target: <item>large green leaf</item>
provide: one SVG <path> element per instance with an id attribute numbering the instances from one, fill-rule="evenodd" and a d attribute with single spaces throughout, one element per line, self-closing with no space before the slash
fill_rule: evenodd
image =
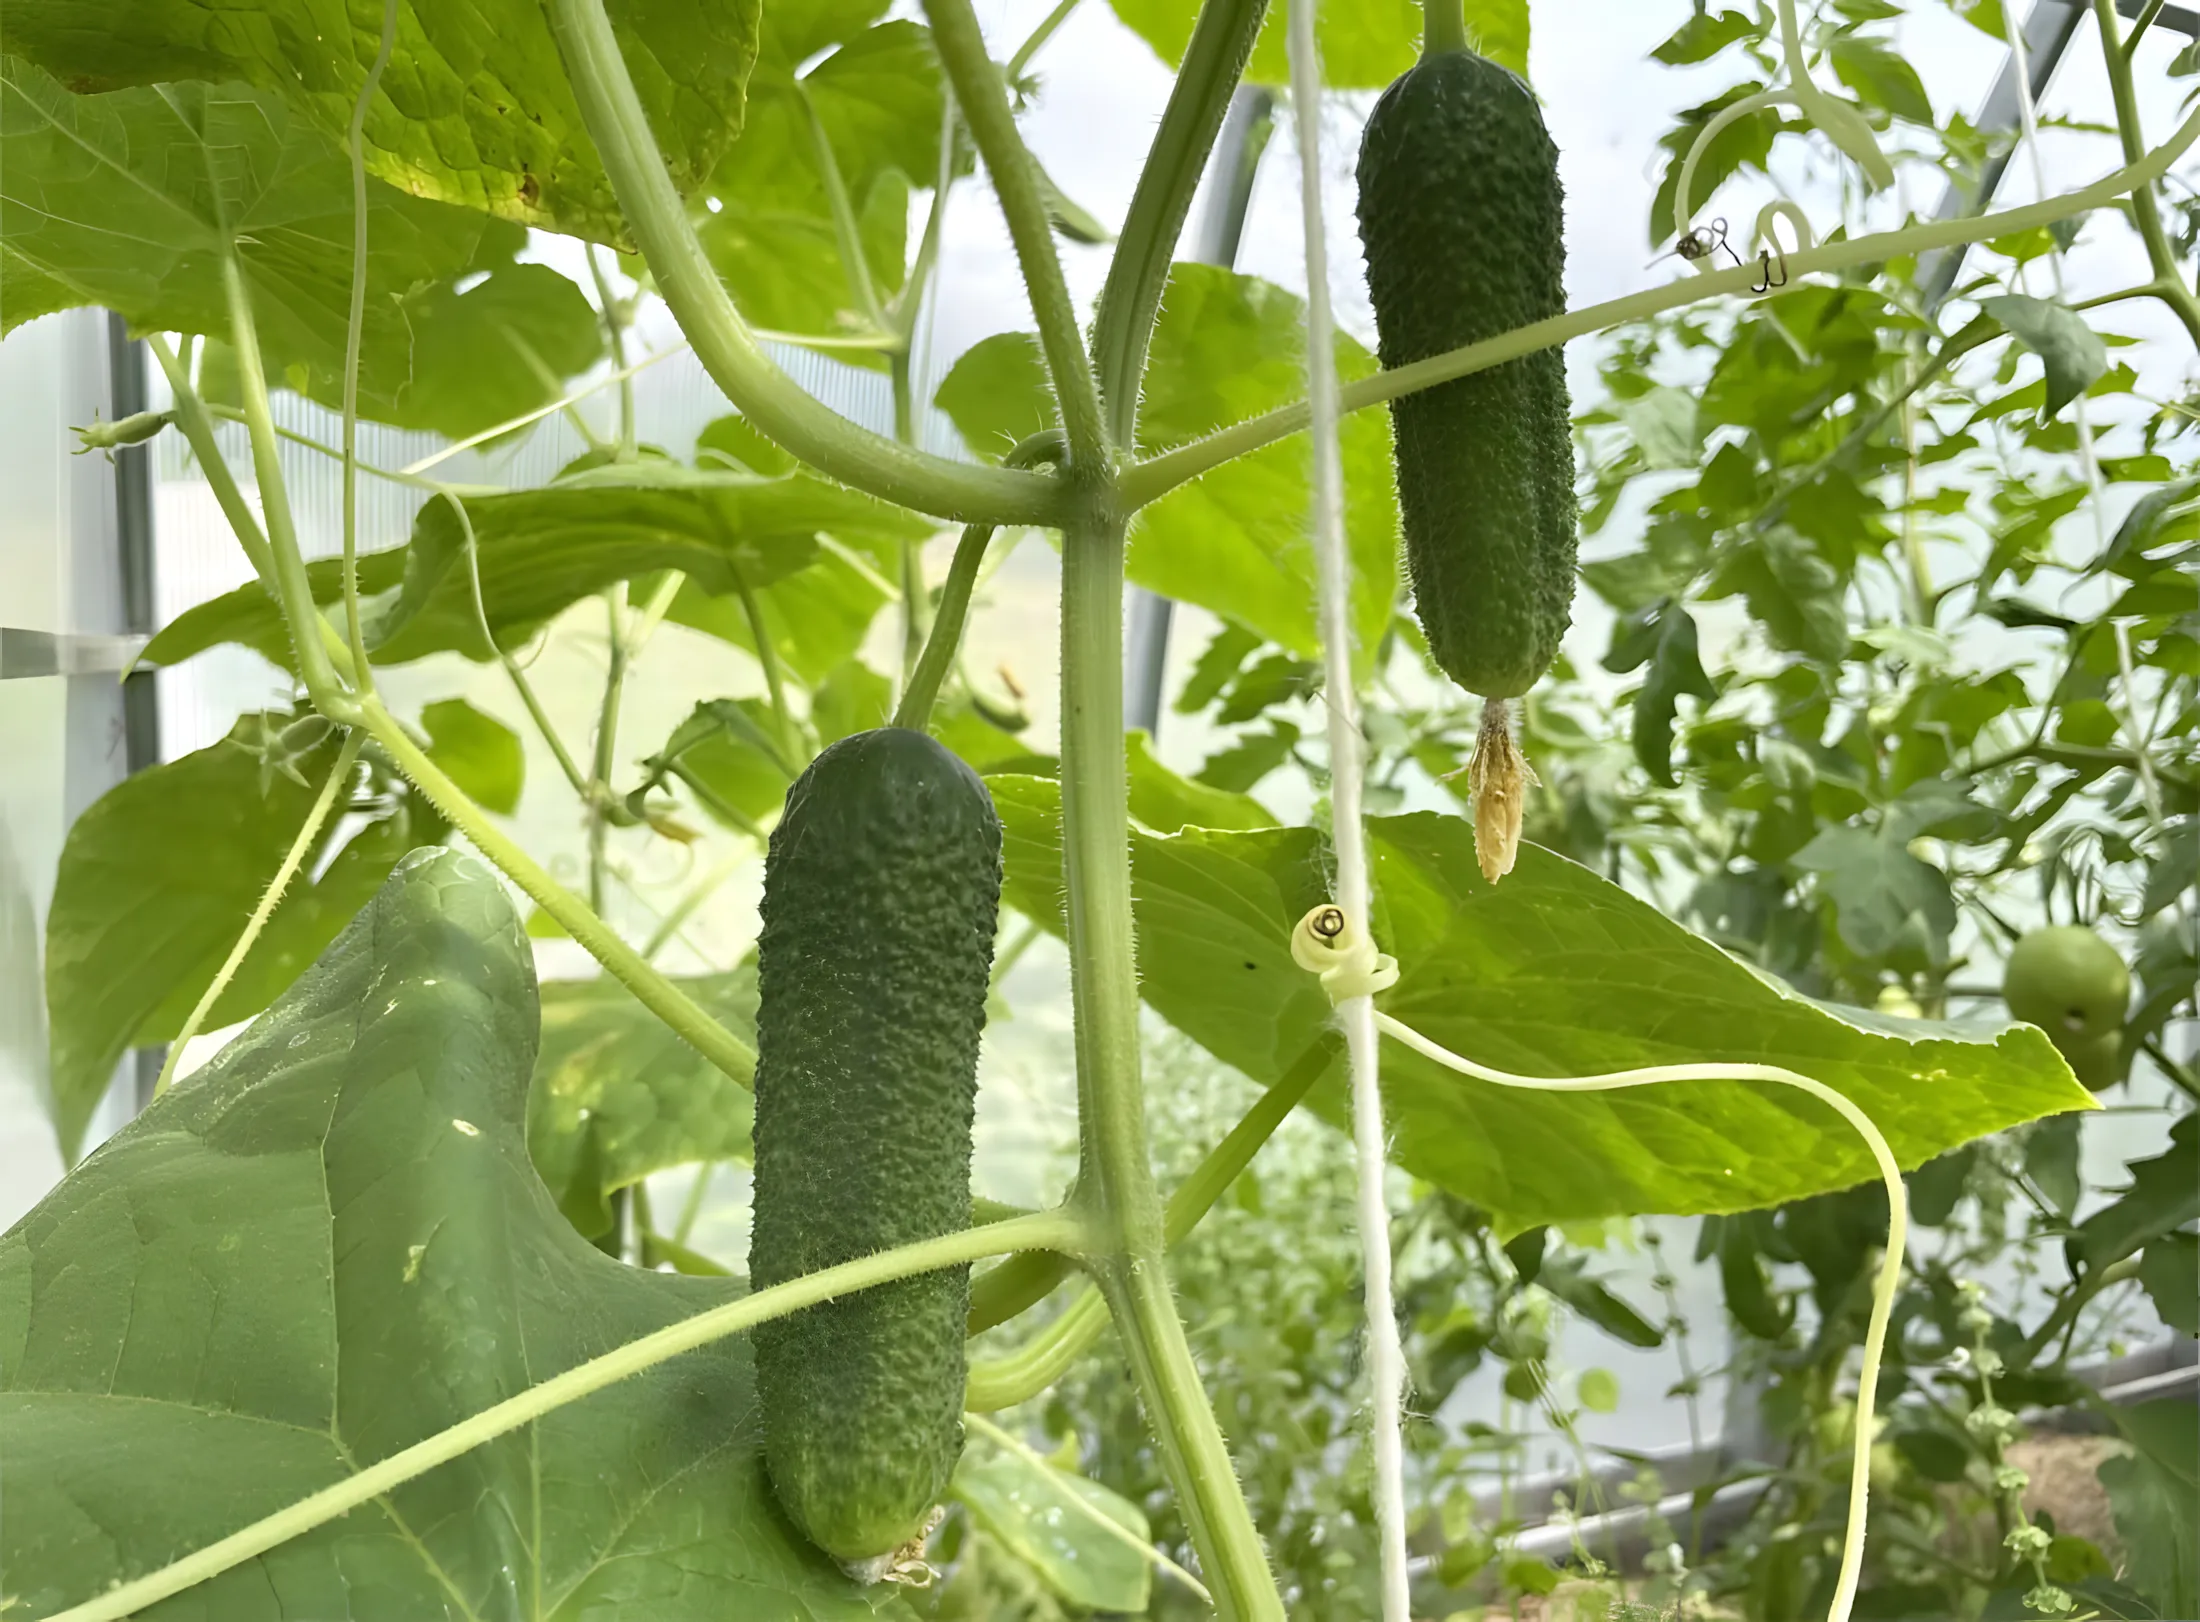
<path id="1" fill-rule="evenodd" d="M 1319 16 L 1319 39 L 1324 81 L 1333 88 L 1382 88 L 1415 63 L 1422 39 L 1422 0 L 1361 0 L 1357 5 L 1324 7 Z M 1528 0 L 1466 0 L 1467 27 L 1477 49 L 1519 73 L 1526 73 L 1529 35 Z M 1116 16 L 1148 43 L 1173 68 L 1180 65 L 1199 9 L 1197 0 L 1109 0 Z M 1246 74 L 1253 83 L 1281 85 L 1289 81 L 1285 36 L 1285 5 L 1274 2 L 1257 42 Z"/>
<path id="2" fill-rule="evenodd" d="M 884 0 L 856 0 L 855 4 L 767 7 L 746 125 L 710 180 L 710 213 L 702 220 L 703 245 L 748 317 L 764 327 L 806 333 L 865 332 L 875 327 L 842 260 L 815 132 L 821 126 L 859 226 L 871 286 L 881 299 L 892 297 L 905 278 L 909 192 L 936 184 L 943 117 L 941 78 L 927 29 L 905 19 L 878 22 Z M 843 350 L 843 358 L 883 365 L 882 354 Z"/>
<path id="3" fill-rule="evenodd" d="M 618 242 L 626 236 L 621 215 L 580 115 L 543 7 L 534 0 L 400 0 L 395 47 L 365 121 L 366 159 L 370 172 L 403 192 L 493 213 L 516 222 Z M 98 91 L 184 80 L 241 81 L 283 96 L 334 142 L 343 138 L 381 37 L 382 5 L 332 5 L 323 0 L 245 0 L 211 8 L 186 0 L 9 0 L 7 46 L 81 90 Z M 756 52 L 759 0 L 680 6 L 609 0 L 610 19 L 676 186 L 685 192 L 706 174 L 742 123 L 744 85 Z"/>
<path id="4" fill-rule="evenodd" d="M 1905 1167 L 2001 1127 L 2092 1102 L 2042 1035 L 2028 1026 L 1987 1029 L 1895 1020 L 1812 1002 L 1759 975 L 1592 872 L 1530 845 L 1501 886 L 1481 880 L 1465 822 L 1426 813 L 1369 820 L 1378 941 L 1398 958 L 1403 977 L 1379 1002 L 1386 1011 L 1464 1056 L 1521 1074 L 1558 1076 L 1664 1063 L 1723 1061 L 1781 1063 L 1839 1089 L 1871 1113 Z M 1874 1173 L 1868 1149 L 1834 1113 L 1788 1089 L 1755 1084 L 1686 1082 L 1609 1093 L 1565 1095 L 1502 1088 L 1461 1077 L 1394 1044 L 1384 1046 L 1384 1092 L 1397 1158 L 1409 1170 L 1525 1226 L 1635 1212 L 1725 1212 L 1768 1205 L 1854 1184 Z M 1313 829 L 1133 835 L 1140 969 L 1147 1002 L 1189 1036 L 1260 1083 L 1278 1080 L 1325 1028 L 1330 1008 L 1316 981 L 1291 962 L 1287 939 L 1298 918 L 1328 895 L 1325 853 Z M 1004 822 L 1008 900 L 1036 921 L 1061 928 L 1058 787 L 1045 779 L 993 776 L 988 782 Z M 1333 1073 L 1314 1096 L 1317 1108 L 1342 1121 L 1341 1079 Z"/>
<path id="5" fill-rule="evenodd" d="M 308 975 L 213 1064 L 169 1093 L 79 1168 L 0 1242 L 0 1439 L 9 1473 L 0 1562 L 12 1615 L 45 1616 L 171 1561 L 531 1385 L 732 1295 L 737 1286 L 633 1270 L 595 1251 L 561 1218 L 530 1163 L 522 1131 L 537 1017 L 530 950 L 497 877 L 471 857 L 424 850 L 407 859 Z M 729 1340 L 658 1366 L 490 1443 L 145 1613 L 156 1618 L 350 1618 L 360 1622 L 529 1617 L 638 1622 L 871 1618 L 876 1608 L 790 1530 L 772 1505 L 760 1463 L 747 1342 Z"/>
<path id="6" fill-rule="evenodd" d="M 753 1096 L 677 1036 L 617 981 L 605 976 L 590 980 L 545 982 L 541 987 L 541 1037 L 529 1100 L 527 1134 L 532 1161 L 568 1218 L 587 1237 L 606 1233 L 612 1225 L 607 1196 L 662 1169 L 731 1157 L 748 1158 Z M 753 1042 L 756 994 L 753 959 L 732 973 L 683 979 L 676 983 L 709 1014 Z"/>
<path id="7" fill-rule="evenodd" d="M 1295 436 L 1217 468 L 1142 511 L 1132 534 L 1127 565 L 1131 579 L 1171 598 L 1209 608 L 1306 658 L 1319 658 L 1314 555 L 1310 541 L 1308 453 L 1304 437 Z M 1232 423 L 1304 397 L 1303 300 L 1271 283 L 1205 265 L 1178 263 L 1171 272 L 1154 338 L 1139 427 L 1142 448 L 1151 453 L 1204 437 Z M 1355 574 L 1353 604 L 1356 663 L 1369 669 L 1397 595 L 1400 534 L 1387 412 L 1359 412 L 1345 418 L 1342 427 L 1347 533 Z M 1341 333 L 1336 344 L 1339 374 L 1348 380 L 1373 373 L 1377 362 L 1361 346 Z"/>
<path id="8" fill-rule="evenodd" d="M 39 275 L 27 306 L 5 311 L 9 327 L 57 305 L 50 289 L 66 288 L 66 305 L 106 305 L 140 328 L 230 336 L 222 263 L 232 252 L 245 273 L 269 376 L 329 405 L 341 401 L 354 231 L 350 169 L 336 144 L 270 92 L 193 83 L 78 97 L 21 61 L 0 60 L 0 234 L 8 242 L 11 292 L 21 263 Z M 515 416 L 552 397 L 561 379 L 594 364 L 602 351 L 597 319 L 576 286 L 546 266 L 515 264 L 524 229 L 373 182 L 368 189 L 369 258 L 360 373 L 361 411 L 398 425 L 460 436 Z"/>
<path id="9" fill-rule="evenodd" d="M 817 560 L 819 531 L 884 538 L 929 533 L 930 524 L 904 511 L 804 474 L 774 478 L 648 461 L 593 469 L 545 487 L 470 499 L 465 503 L 479 549 L 482 596 L 491 628 L 501 645 L 514 646 L 564 607 L 616 581 L 667 569 L 683 569 L 699 591 L 721 594 L 770 585 Z M 475 658 L 488 656 L 477 627 L 462 527 L 447 500 L 422 507 L 409 546 L 361 560 L 362 591 L 381 595 L 369 606 L 368 647 L 378 663 L 397 663 L 453 648 Z M 150 663 L 174 663 L 223 642 L 241 642 L 286 666 L 291 656 L 280 616 L 262 588 L 254 582 L 184 613 L 158 634 L 144 652 Z M 318 601 L 334 602 L 341 592 L 340 564 L 327 559 L 307 569 Z"/>
<path id="10" fill-rule="evenodd" d="M 45 962 L 53 1114 L 65 1157 L 74 1159 L 85 1127 L 126 1048 L 175 1036 L 232 948 L 302 826 L 337 754 L 332 740 L 292 761 L 297 779 L 263 765 L 266 737 L 292 717 L 248 715 L 223 742 L 128 777 L 77 817 L 63 846 L 47 923 Z M 211 1013 L 212 1028 L 251 1016 L 289 986 L 382 881 L 406 848 L 440 834 L 441 824 L 424 804 L 408 794 L 331 853 L 340 818 L 329 819 L 315 849 Z"/>

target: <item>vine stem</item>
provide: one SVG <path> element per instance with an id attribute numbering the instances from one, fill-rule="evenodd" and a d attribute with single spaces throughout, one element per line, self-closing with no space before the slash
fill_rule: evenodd
<path id="1" fill-rule="evenodd" d="M 2196 346 L 2200 346 L 2200 299 L 2183 281 L 2150 183 L 2132 190 L 2133 219 L 2143 241 L 2158 284 L 2158 295 L 2179 319 Z M 2113 5 L 2095 0 L 2094 8 L 2117 117 L 2119 140 L 2127 163 L 2137 163 L 2145 147 L 2132 72 L 2131 49 L 2152 20 L 2151 14 L 2139 23 L 2128 43 L 2123 40 Z"/>
<path id="2" fill-rule="evenodd" d="M 1135 444 L 1140 388 L 1153 330 L 1175 248 L 1195 190 L 1263 22 L 1268 0 L 1204 0 L 1135 191 L 1094 312 L 1093 355 L 1113 444 L 1126 449 Z"/>
<path id="3" fill-rule="evenodd" d="M 1342 410 L 1360 410 L 1599 331 L 1714 298 L 1751 293 L 1757 269 L 1749 265 L 1696 275 L 1556 316 L 1416 363 L 1345 383 L 1338 392 Z M 1786 256 L 1791 279 L 1837 271 L 1931 249 L 1981 241 L 2010 232 L 2042 226 L 2106 205 L 2161 176 L 2200 136 L 2200 109 L 2196 109 L 2159 148 L 2085 188 L 2034 204 L 1826 243 Z M 1125 511 L 1133 511 L 1212 469 L 1305 429 L 1309 419 L 1305 401 L 1245 421 L 1136 464 L 1122 473 L 1117 490 Z"/>
<path id="4" fill-rule="evenodd" d="M 199 1032 L 232 980 L 313 847 L 339 793 L 350 781 L 364 735 L 354 730 L 346 735 L 331 771 L 291 845 L 236 942 L 169 1047 L 152 1091 L 156 1099 L 170 1087 L 184 1049 Z"/>
<path id="5" fill-rule="evenodd" d="M 995 530 L 993 525 L 968 525 L 959 539 L 928 634 L 914 663 L 891 723 L 896 726 L 924 731 L 944 677 L 957 656 L 976 583 Z M 1062 434 L 1048 429 L 1019 442 L 1004 459 L 1007 465 L 1027 467 L 1042 461 L 1061 462 L 1065 452 Z"/>
<path id="6" fill-rule="evenodd" d="M 1799 105 L 1799 99 L 1791 92 L 1775 89 L 1742 98 L 1721 109 L 1699 129 L 1684 158 L 1676 181 L 1673 218 L 1676 238 L 1685 239 L 1692 228 L 1694 179 L 1702 154 L 1720 133 L 1743 118 L 1777 105 Z M 1708 255 L 1702 263 L 1709 264 Z"/>
<path id="7" fill-rule="evenodd" d="M 550 401 L 446 445 L 393 474 L 382 475 L 403 482 L 411 482 L 430 469 L 454 457 L 552 415 L 572 410 L 578 403 L 613 385 L 625 390 L 639 373 L 691 348 L 685 341 L 655 352 L 567 392 Z M 868 340 L 860 344 L 836 344 L 832 347 L 875 347 Z M 784 336 L 794 342 L 792 335 L 765 334 L 761 336 Z M 826 346 L 823 340 L 816 340 L 820 348 Z"/>
<path id="8" fill-rule="evenodd" d="M 1114 1318 L 1161 1456 L 1223 1618 L 1282 1622 L 1282 1603 L 1172 1298 L 1166 1270 L 1163 1212 L 1147 1155 L 1139 1043 L 1139 993 L 1134 959 L 1122 697 L 1123 524 L 1094 520 L 1070 528 L 1063 537 L 1061 761 L 1067 928 L 1079 1094 L 1081 1198 L 1096 1203 L 1109 1245 L 1091 1264 Z"/>
<path id="9" fill-rule="evenodd" d="M 248 289 L 234 252 L 222 259 L 222 272 L 240 386 L 263 513 L 275 595 L 290 626 L 300 677 L 317 707 L 332 719 L 348 723 L 349 694 L 340 686 L 333 661 L 315 626 L 326 625 L 314 600 L 299 547 L 286 484 L 281 471 L 279 450 Z"/>
<path id="10" fill-rule="evenodd" d="M 355 702 L 356 723 L 366 729 L 454 827 L 461 832 L 641 1002 L 714 1065 L 740 1085 L 753 1086 L 755 1051 L 719 1024 L 621 938 L 594 911 L 555 880 L 500 828 L 421 750 L 376 697 L 368 696 Z"/>
<path id="11" fill-rule="evenodd" d="M 712 379 L 756 429 L 830 478 L 899 505 L 965 522 L 1053 522 L 1061 516 L 1062 491 L 1052 476 L 951 462 L 858 426 L 812 397 L 770 359 L 732 302 L 703 249 L 665 166 L 601 0 L 548 0 L 547 12 L 583 119 L 658 290 Z"/>
<path id="12" fill-rule="evenodd" d="M 1312 449 L 1311 501 L 1330 761 L 1331 837 L 1340 903 L 1356 919 L 1370 916 L 1371 889 L 1362 806 L 1364 756 L 1354 672 L 1352 567 L 1346 543 L 1333 320 L 1330 303 L 1321 140 L 1322 80 L 1316 24 L 1320 0 L 1289 0 L 1287 40 L 1299 161 L 1306 282 L 1306 350 Z M 1334 1011 L 1347 1045 L 1369 1387 L 1369 1428 L 1384 1622 L 1411 1622 L 1402 1436 L 1405 1365 L 1393 1300 L 1390 1216 L 1385 1197 L 1387 1159 L 1373 1000 L 1365 992 L 1339 1000 Z M 1457 12 L 1456 0 L 1430 0 L 1435 5 Z"/>
<path id="13" fill-rule="evenodd" d="M 365 123 L 373 97 L 393 52 L 399 0 L 385 0 L 378 47 L 356 100 L 348 132 L 349 156 L 353 197 L 354 235 L 342 400 L 342 505 L 343 591 L 347 638 L 355 680 L 366 690 L 372 690 L 373 679 L 364 643 L 357 574 L 357 399 L 366 289 L 369 228 L 365 159 Z"/>
<path id="14" fill-rule="evenodd" d="M 1423 57 L 1445 52 L 1467 51 L 1471 48 L 1461 0 L 1424 0 L 1424 26 Z"/>
<path id="15" fill-rule="evenodd" d="M 1565 1078 L 1533 1078 L 1486 1067 L 1455 1053 L 1385 1013 L 1374 1016 L 1381 1031 L 1433 1061 L 1459 1073 L 1500 1086 L 1550 1092 L 1596 1092 L 1676 1081 L 1760 1081 L 1799 1089 L 1832 1108 L 1863 1137 L 1875 1161 L 1889 1200 L 1888 1239 L 1876 1281 L 1858 1381 L 1847 1520 L 1840 1571 L 1827 1622 L 1849 1622 L 1860 1578 L 1865 1538 L 1876 1388 L 1906 1247 L 1908 1205 L 1900 1168 L 1883 1134 L 1862 1107 L 1828 1085 L 1781 1067 L 1751 1063 L 1676 1064 Z"/>
<path id="16" fill-rule="evenodd" d="M 945 580 L 934 619 L 893 715 L 891 725 L 919 731 L 926 730 L 941 683 L 956 654 L 975 583 L 996 528 L 989 525 L 969 525 L 962 531 Z"/>
<path id="17" fill-rule="evenodd" d="M 878 1285 L 1030 1246 L 1077 1248 L 1086 1233 L 1079 1219 L 1062 1213 L 1039 1213 L 887 1250 L 742 1297 L 659 1329 L 520 1392 L 169 1565 L 48 1618 L 48 1622 L 118 1622 L 174 1594 L 211 1579 L 307 1531 L 341 1517 L 469 1450 L 663 1362 L 815 1304 Z"/>
<path id="18" fill-rule="evenodd" d="M 1037 168 L 1018 130 L 1002 77 L 990 58 L 970 0 L 925 0 L 924 10 L 959 109 L 990 176 L 1021 267 L 1059 409 L 1072 467 L 1096 469 L 1105 466 L 1107 438 L 1102 422 L 1098 392 L 1055 246 L 1051 219 L 1040 191 Z"/>
<path id="19" fill-rule="evenodd" d="M 883 331 L 890 329 L 887 313 L 879 299 L 854 208 L 826 127 L 804 82 L 796 78 L 793 89 L 811 140 L 813 163 L 826 195 L 838 250 L 850 288 L 873 329 Z"/>

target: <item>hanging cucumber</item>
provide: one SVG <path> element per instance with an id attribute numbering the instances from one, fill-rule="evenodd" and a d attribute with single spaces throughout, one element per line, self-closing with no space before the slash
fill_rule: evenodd
<path id="1" fill-rule="evenodd" d="M 1534 780 L 1511 737 L 1508 700 L 1525 693 L 1553 662 L 1569 620 L 1578 542 L 1569 403 L 1561 353 L 1553 347 L 1392 401 L 1400 502 L 1417 617 L 1437 664 L 1462 686 L 1488 698 L 1473 763 L 1480 865 L 1493 880 L 1512 866 L 1525 788 Z M 1379 99 L 1368 122 L 1358 163 L 1358 213 L 1383 366 L 1397 368 L 1563 312 L 1563 201 L 1555 151 L 1532 91 L 1515 74 L 1445 37 L 1438 15 L 1447 0 L 1431 0 L 1430 50 Z M 1449 0 L 1454 35 L 1458 0 Z"/>
<path id="2" fill-rule="evenodd" d="M 767 855 L 760 944 L 751 1282 L 759 1289 L 878 1251 L 967 1228 L 974 1093 L 1001 877 L 1001 829 L 987 790 L 968 766 L 923 733 L 888 727 L 847 737 L 818 755 L 793 786 Z M 767 1467 L 782 1507 L 813 1542 L 861 1576 L 877 1577 L 900 1546 L 921 1535 L 960 1454 L 969 1269 L 965 1266 L 890 1283 L 758 1327 L 754 1342 Z"/>

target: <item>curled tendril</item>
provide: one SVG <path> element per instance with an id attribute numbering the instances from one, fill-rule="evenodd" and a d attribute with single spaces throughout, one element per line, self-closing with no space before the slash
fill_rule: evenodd
<path id="1" fill-rule="evenodd" d="M 1312 908 L 1295 927 L 1289 943 L 1293 960 L 1303 969 L 1318 976 L 1332 1004 L 1386 990 L 1396 983 L 1399 973 L 1395 958 L 1379 952 L 1365 928 L 1343 908 L 1330 901 Z"/>

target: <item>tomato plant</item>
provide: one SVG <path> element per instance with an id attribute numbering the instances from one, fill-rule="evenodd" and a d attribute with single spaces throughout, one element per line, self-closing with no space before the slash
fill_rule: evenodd
<path id="1" fill-rule="evenodd" d="M 174 619 L 145 657 L 172 664 L 229 643 L 258 650 L 294 680 L 288 704 L 114 790 L 65 850 L 47 941 L 54 1116 L 72 1160 L 117 1057 L 173 1041 L 157 1098 L 0 1242 L 0 1610 L 74 1622 L 133 1615 L 1382 1614 L 1560 1579 L 1460 1486 L 1516 1439 L 1432 1411 L 1483 1359 L 1559 1431 L 1617 1399 L 1554 1379 L 1550 1326 L 1567 1312 L 1637 1346 L 1686 1331 L 1637 1308 L 1564 1235 L 1650 1213 L 1697 1217 L 1785 1449 L 1730 1553 L 1651 1568 L 1647 1602 L 1845 1619 L 1858 1606 L 2180 1604 L 2191 1589 L 2189 1525 L 2118 1572 L 2088 1540 L 2035 1523 L 2015 1409 L 2070 1399 L 2073 1348 L 2140 1292 L 2191 1334 L 2195 498 L 2190 399 L 2143 400 L 2096 325 L 2123 305 L 2200 342 L 2191 209 L 2174 166 L 2200 117 L 2149 143 L 2134 80 L 2163 24 L 2096 20 L 2116 111 L 2100 179 L 2037 201 L 1930 221 L 1886 215 L 1893 158 L 1975 180 L 1987 154 L 1975 130 L 1937 119 L 1876 1 L 1697 7 L 1658 56 L 1748 65 L 1669 138 L 1652 244 L 1674 249 L 1639 292 L 1558 308 L 1556 266 L 1536 265 L 1518 318 L 1457 330 L 1437 317 L 1513 266 L 1386 213 L 1381 251 L 1424 301 L 1410 358 L 1334 332 L 1322 267 L 1321 118 L 1295 120 L 1308 204 L 1308 297 L 1178 256 L 1179 236 L 1234 95 L 1288 79 L 1302 109 L 1414 68 L 1418 6 L 1115 8 L 1174 67 L 1173 87 L 1089 311 L 1071 299 L 1058 242 L 1108 236 L 1039 166 L 1020 131 L 1043 91 L 1030 66 L 1076 0 L 997 63 L 970 3 L 63 5 L 12 20 L 0 85 L 0 274 L 10 323 L 102 303 L 145 338 L 169 390 L 163 411 L 86 432 L 103 449 L 173 434 L 221 506 L 252 578 Z M 941 1120 L 892 1119 L 913 1089 L 862 1076 L 873 1104 L 832 1137 L 835 1099 L 803 1118 L 831 1189 L 776 1213 L 775 1282 L 755 1289 L 659 1217 L 649 1178 L 748 1158 L 773 1087 L 928 1063 L 916 1031 L 952 997 L 978 1008 L 984 940 L 960 941 L 955 981 L 848 921 L 945 900 L 915 811 L 880 788 L 869 835 L 774 899 L 775 833 L 849 739 L 890 726 L 923 732 L 942 782 L 971 780 L 970 852 L 1001 861 L 999 958 L 1062 941 L 1074 1017 L 1076 1146 L 1039 1210 L 979 1196 L 944 1229 L 963 1177 Z M 747 1337 L 860 1317 L 868 1355 L 915 1331 L 884 1304 L 968 1286 L 976 1342 L 929 1346 L 953 1503 L 841 1537 L 813 1495 L 791 1518 Z M 718 875 L 766 859 L 766 909 L 794 917 L 801 960 L 674 977 L 657 965 L 710 876 L 653 928 L 612 904 L 623 853 L 710 844 Z M 982 165 L 1021 271 L 1035 329 L 972 348 L 924 400 L 914 358 L 961 180 Z M 1007 547 L 1043 532 L 1060 551 L 1058 747 L 969 670 L 972 601 Z M 507 821 L 527 785 L 517 737 L 448 693 L 414 713 L 398 667 L 451 653 L 501 670 L 586 830 L 576 892 Z M 1219 621 L 1175 708 L 1226 741 L 1192 776 L 1125 726 L 1126 584 Z M 547 483 L 499 490 L 367 465 L 360 419 L 482 444 L 563 412 L 590 447 Z M 1244 1232 L 1266 1143 L 1306 1158 L 1322 1119 L 1352 1132 L 1355 1248 L 1301 1250 Z M 751 690 L 707 694 L 645 756 L 620 735 L 630 676 L 669 621 L 742 651 Z M 1525 560 L 1472 576 L 1414 567 L 1423 592 L 1536 576 L 1532 635 L 1520 618 L 1474 597 L 1434 633 L 1400 574 L 1405 540 L 1483 547 L 1521 491 L 1554 492 Z M 1157 1174 L 1143 1010 L 1253 1089 Z M 633 376 L 650 323 L 669 322 L 731 407 L 681 459 L 641 436 Z M 2083 1209 L 2077 1139 L 2094 1085 L 2168 1088 L 2169 1149 Z M 605 674 L 590 748 L 572 748 L 534 687 L 528 648 L 568 614 L 601 616 Z M 1523 99 L 1523 0 L 1430 0 L 1428 53 L 1480 47 L 1474 82 Z M 1990 967 L 2061 928 L 2137 969 L 2134 1009 L 2116 973 L 2048 995 L 2046 1028 Z M 2061 1240 L 2069 1278 L 2035 1322 L 1973 1275 L 2029 1201 L 2023 1241 Z M 1767 191 L 1774 151 L 1831 164 L 1853 206 L 1827 220 L 1782 197 L 1745 230 L 1709 215 Z M 786 346 L 828 353 L 885 379 L 881 429 L 829 407 L 782 366 Z M 1299 1299 L 1326 1336 L 1256 1336 L 1212 1369 L 1194 1348 L 1248 1298 Z M 2148 274 L 2073 299 L 2060 256 L 2086 233 L 2132 230 Z M 1601 677 L 1556 652 L 1581 500 L 1582 582 L 1609 613 Z M 309 562 L 294 504 L 302 467 L 340 469 L 341 545 Z M 2134 1503 L 2190 1501 L 2190 1451 L 2136 1437 Z M 364 550 L 361 479 L 417 497 L 402 546 Z M 1444 679 L 1473 638 L 1525 628 L 1479 704 Z M 1567 444 L 1556 354 L 1593 339 L 1601 373 Z M 603 978 L 536 983 L 531 939 L 561 934 Z M 902 1244 L 830 1242 L 923 1183 Z M 591 292 L 524 259 L 528 230 L 572 238 Z M 1953 1548 L 1935 1521 L 1955 1488 L 1994 1526 L 1983 1548 Z M 272 390 L 320 402 L 340 443 L 278 429 Z M 1491 425 L 1477 411 L 1533 375 L 1548 421 Z M 766 1381 L 783 1393 L 830 1389 L 833 1338 Z M 205 1067 L 176 1079 L 191 1034 L 254 1022 Z M 1945 255 L 1980 248 L 1968 280 L 1936 283 Z"/>

